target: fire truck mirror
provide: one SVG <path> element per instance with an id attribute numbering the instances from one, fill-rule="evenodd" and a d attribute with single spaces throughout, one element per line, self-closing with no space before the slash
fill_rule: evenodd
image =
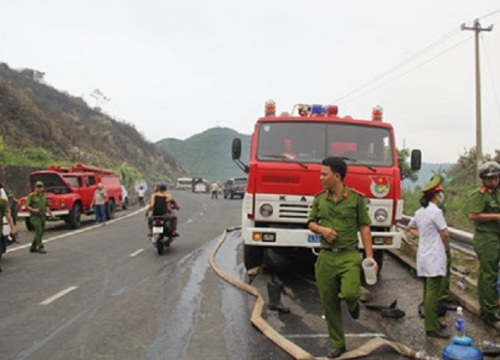
<path id="1" fill-rule="evenodd" d="M 421 151 L 418 149 L 414 149 L 416 150 L 412 150 L 411 155 L 411 169 L 414 170 L 420 170 L 421 166 Z"/>
<path id="2" fill-rule="evenodd" d="M 241 139 L 237 138 L 234 138 L 232 144 L 232 159 L 235 160 L 239 160 L 241 155 Z"/>

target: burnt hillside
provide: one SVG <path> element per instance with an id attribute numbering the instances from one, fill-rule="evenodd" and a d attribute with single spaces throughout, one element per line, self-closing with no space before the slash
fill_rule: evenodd
<path id="1" fill-rule="evenodd" d="M 6 149 L 19 152 L 28 147 L 42 147 L 50 150 L 56 161 L 81 162 L 92 165 L 106 167 L 121 165 L 125 163 L 136 169 L 148 179 L 163 179 L 172 180 L 179 176 L 185 175 L 186 171 L 179 162 L 164 150 L 147 141 L 136 129 L 133 125 L 117 121 L 95 109 L 90 108 L 82 99 L 57 90 L 43 82 L 43 73 L 34 70 L 26 69 L 20 71 L 12 69 L 5 63 L 0 63 L 0 132 Z"/>

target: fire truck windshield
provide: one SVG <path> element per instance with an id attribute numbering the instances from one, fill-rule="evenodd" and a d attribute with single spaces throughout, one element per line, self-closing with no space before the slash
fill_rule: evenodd
<path id="1" fill-rule="evenodd" d="M 388 129 L 383 127 L 365 126 L 356 124 L 313 122 L 267 122 L 260 125 L 256 155 L 259 161 L 272 161 L 310 163 L 320 163 L 326 156 L 336 156 L 343 157 L 347 163 L 353 163 L 361 165 L 386 167 L 393 166 L 394 162 L 391 133 Z"/>

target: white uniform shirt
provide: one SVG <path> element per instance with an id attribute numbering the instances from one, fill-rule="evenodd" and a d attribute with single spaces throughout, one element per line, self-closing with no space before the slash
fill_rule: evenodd
<path id="1" fill-rule="evenodd" d="M 439 231 L 446 229 L 447 225 L 442 212 L 434 203 L 430 203 L 426 208 L 420 208 L 410 222 L 409 226 L 418 229 L 419 233 L 419 243 L 417 253 L 417 275 L 421 277 L 433 277 L 446 275 L 446 269 L 447 259 L 445 247 L 440 235 Z"/>

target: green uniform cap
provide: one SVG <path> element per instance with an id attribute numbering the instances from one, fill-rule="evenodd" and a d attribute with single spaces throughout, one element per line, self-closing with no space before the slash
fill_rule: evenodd
<path id="1" fill-rule="evenodd" d="M 42 181 L 36 181 L 34 185 L 36 186 L 34 187 L 42 186 L 43 188 L 44 184 Z"/>
<path id="2" fill-rule="evenodd" d="M 428 183 L 423 186 L 421 190 L 424 195 L 427 195 L 435 193 L 439 191 L 443 191 L 443 189 L 441 185 L 441 180 L 442 182 L 441 176 L 437 175 L 434 175 Z"/>

